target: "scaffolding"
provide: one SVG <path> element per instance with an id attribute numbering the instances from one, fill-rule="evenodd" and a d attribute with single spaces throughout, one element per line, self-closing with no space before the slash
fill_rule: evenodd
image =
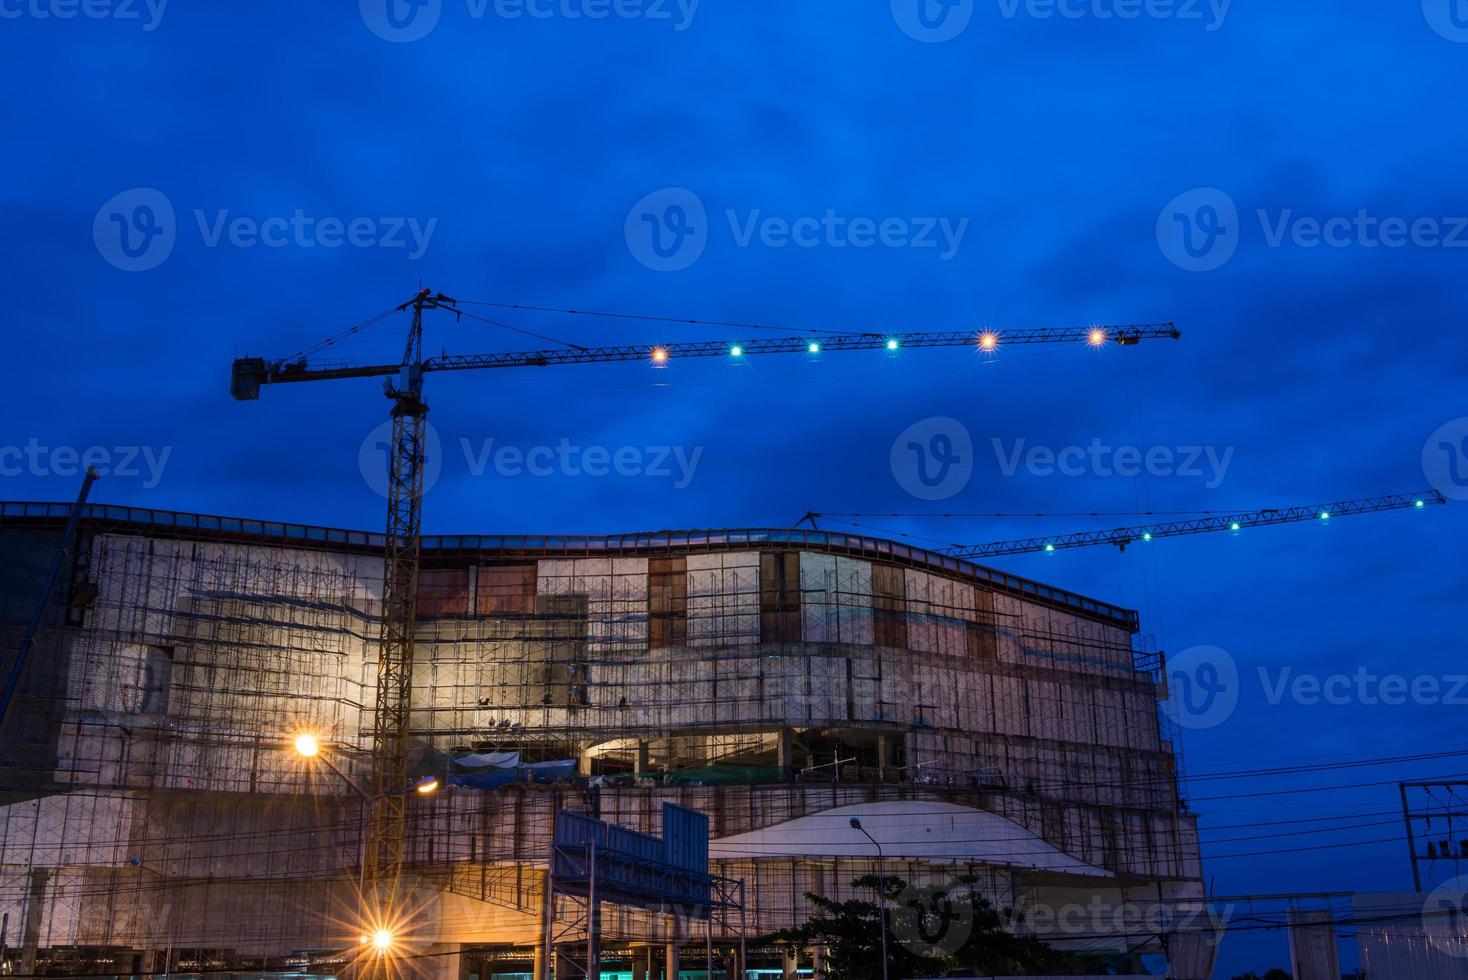
<path id="1" fill-rule="evenodd" d="M 715 840 L 773 827 L 845 806 L 945 803 L 1002 817 L 1014 838 L 1036 839 L 1066 856 L 1060 872 L 1104 873 L 1120 883 L 1195 882 L 1201 877 L 1196 829 L 1179 794 L 1177 757 L 1159 718 L 1161 657 L 1138 646 L 1134 615 L 1056 590 L 906 557 L 888 561 L 804 541 L 751 547 L 730 531 L 717 543 L 609 547 L 603 555 L 467 550 L 461 538 L 424 551 L 412 686 L 410 768 L 449 778 L 461 757 L 499 753 L 527 767 L 567 760 L 576 775 L 551 782 L 521 779 L 492 790 L 456 785 L 410 803 L 405 867 L 423 947 L 498 938 L 508 947 L 536 945 L 544 918 L 554 810 L 564 807 L 655 835 L 665 800 L 707 812 Z M 21 972 L 115 965 L 173 971 L 204 963 L 236 969 L 339 969 L 364 927 L 356 884 L 369 806 L 333 773 L 288 751 L 294 733 L 316 734 L 348 780 L 367 781 L 383 568 L 370 539 L 221 535 L 148 523 L 83 522 L 83 545 L 26 681 L 28 724 L 46 729 L 26 754 L 0 758 L 0 907 Z M 805 892 L 856 898 L 850 882 L 877 867 L 862 855 L 750 855 L 717 861 L 716 874 L 743 882 L 749 936 L 798 925 L 809 912 Z M 1040 872 L 1008 860 L 898 857 L 885 868 L 918 885 L 969 875 L 998 905 L 1007 903 Z M 610 906 L 602 930 L 609 943 L 693 943 L 703 935 L 678 916 Z M 22 530 L 0 516 L 0 544 Z M 718 924 L 709 942 L 734 941 Z"/>

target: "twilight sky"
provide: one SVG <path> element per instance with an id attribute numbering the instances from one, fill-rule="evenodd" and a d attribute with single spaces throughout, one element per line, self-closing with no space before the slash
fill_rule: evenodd
<path id="1" fill-rule="evenodd" d="M 834 330 L 947 330 L 1176 321 L 1184 338 L 1131 348 L 899 351 L 431 376 L 428 389 L 443 468 L 425 503 L 427 530 L 612 532 L 660 527 L 787 526 L 805 512 L 1088 513 L 1256 508 L 1440 487 L 1456 506 L 1242 534 L 996 561 L 995 565 L 1138 609 L 1160 649 L 1237 668 L 1236 706 L 1183 725 L 1185 765 L 1193 775 L 1462 750 L 1462 633 L 1468 487 L 1465 314 L 1468 15 L 1450 0 L 1339 3 L 1103 0 L 754 0 L 373 0 L 334 4 L 190 5 L 118 0 L 0 0 L 2 269 L 11 406 L 0 434 L 0 499 L 66 500 L 82 453 L 114 469 L 95 491 L 100 501 L 375 529 L 383 522 L 372 463 L 387 404 L 374 380 L 275 388 L 251 404 L 228 398 L 228 364 L 239 353 L 284 357 L 405 301 L 421 283 L 463 299 Z M 1411 888 L 1393 781 L 1468 771 L 1450 758 L 1360 769 L 1194 782 L 1189 791 L 1211 837 L 1205 868 L 1218 894 Z M 772 336 L 786 332 L 569 317 L 475 306 L 478 315 L 581 344 Z M 976 542 L 1137 521 L 1087 516 L 1051 519 L 887 517 L 862 523 L 950 542 Z M 430 318 L 426 348 L 462 352 L 547 346 L 486 322 Z M 321 356 L 389 361 L 399 356 L 406 321 L 395 316 L 327 349 Z M 1232 938 L 1223 957 L 1233 971 L 1285 964 L 1282 934 Z M 957 473 L 931 492 L 906 444 L 958 451 Z M 1441 695 L 1383 704 L 1371 677 L 1433 678 Z M 1310 703 L 1287 686 L 1298 676 L 1352 678 L 1341 704 Z M 1336 832 L 1267 837 L 1331 825 L 1264 823 L 1356 814 Z M 1133 475 L 1116 454 L 1153 460 Z"/>

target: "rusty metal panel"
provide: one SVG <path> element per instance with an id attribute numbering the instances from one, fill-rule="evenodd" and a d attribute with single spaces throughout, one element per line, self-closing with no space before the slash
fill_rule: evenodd
<path id="1" fill-rule="evenodd" d="M 761 633 L 761 642 L 798 642 L 802 639 L 799 560 L 798 552 L 767 552 L 760 555 Z"/>
<path id="2" fill-rule="evenodd" d="M 903 649 L 908 647 L 908 633 L 906 583 L 906 571 L 897 566 L 874 563 L 872 567 L 872 593 L 875 645 Z"/>
<path id="3" fill-rule="evenodd" d="M 649 647 L 655 648 L 686 645 L 688 624 L 687 614 L 688 598 L 687 558 L 683 557 L 650 558 L 648 566 L 649 584 Z"/>
<path id="4" fill-rule="evenodd" d="M 533 611 L 536 592 L 536 564 L 524 564 L 480 566 L 477 571 L 476 612 L 481 616 L 528 614 Z"/>
<path id="5" fill-rule="evenodd" d="M 417 613 L 420 618 L 429 618 L 447 616 L 467 616 L 468 609 L 469 568 L 455 569 L 423 569 L 419 571 Z"/>

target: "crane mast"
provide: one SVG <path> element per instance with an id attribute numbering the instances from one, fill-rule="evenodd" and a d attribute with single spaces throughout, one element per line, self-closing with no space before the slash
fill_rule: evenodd
<path id="1" fill-rule="evenodd" d="M 423 288 L 396 311 L 411 311 L 411 324 L 403 356 L 399 364 L 309 365 L 304 357 L 272 361 L 257 357 L 237 358 L 232 365 L 231 394 L 238 400 L 255 400 L 263 385 L 370 377 L 384 377 L 386 394 L 392 402 L 382 603 L 374 714 L 371 730 L 372 806 L 362 853 L 363 899 L 372 904 L 365 916 L 381 921 L 399 906 L 398 890 L 405 859 L 409 764 L 410 709 L 421 541 L 423 478 L 425 469 L 428 405 L 423 396 L 423 375 L 428 372 L 637 361 L 662 364 L 675 357 L 744 357 L 764 354 L 912 348 L 969 347 L 986 354 L 1011 344 L 1078 344 L 1131 347 L 1149 338 L 1178 339 L 1181 335 L 1173 324 L 1074 327 L 1000 331 L 823 333 L 819 336 L 586 347 L 572 344 L 564 348 L 529 352 L 422 357 L 424 312 L 439 309 L 461 315 L 457 300 Z"/>

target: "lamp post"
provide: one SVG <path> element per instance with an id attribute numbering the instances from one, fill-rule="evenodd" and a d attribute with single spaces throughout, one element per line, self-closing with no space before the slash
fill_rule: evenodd
<path id="1" fill-rule="evenodd" d="M 853 816 L 849 821 L 851 827 L 861 832 L 873 844 L 877 851 L 878 861 L 877 865 L 879 884 L 878 889 L 880 920 L 880 928 L 882 959 L 882 974 L 883 980 L 888 980 L 887 917 L 885 890 L 884 860 L 881 846 L 871 834 L 865 830 L 859 818 Z"/>
<path id="2" fill-rule="evenodd" d="M 313 734 L 303 733 L 294 737 L 292 744 L 295 752 L 304 759 L 319 761 L 344 782 L 361 800 L 368 811 L 387 798 L 415 793 L 421 795 L 428 795 L 436 792 L 440 785 L 439 779 L 433 775 L 423 776 L 405 786 L 386 793 L 374 795 L 368 793 L 336 765 L 331 760 L 327 754 L 323 753 L 321 743 Z M 385 955 L 392 950 L 395 940 L 392 930 L 380 924 L 362 937 L 362 943 L 371 945 L 378 955 Z M 360 890 L 365 880 L 365 832 L 359 842 L 358 869 Z"/>

